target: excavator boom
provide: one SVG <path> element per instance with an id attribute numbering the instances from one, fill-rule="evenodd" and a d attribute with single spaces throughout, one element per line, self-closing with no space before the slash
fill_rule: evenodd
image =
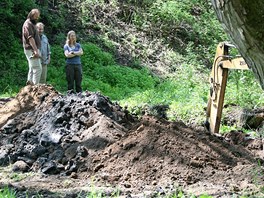
<path id="1" fill-rule="evenodd" d="M 206 119 L 206 125 L 208 129 L 211 133 L 219 133 L 220 123 L 221 125 L 221 119 L 224 101 L 226 87 L 229 69 L 236 69 L 249 70 L 248 66 L 245 61 L 241 56 L 233 56 L 229 55 L 230 48 L 235 48 L 235 46 L 226 42 L 223 42 L 218 44 L 215 56 L 211 74 L 209 79 L 210 85 L 210 89 L 207 106 Z"/>

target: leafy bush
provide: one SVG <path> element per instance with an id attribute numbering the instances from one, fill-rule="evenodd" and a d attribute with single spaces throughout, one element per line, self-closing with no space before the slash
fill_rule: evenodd
<path id="1" fill-rule="evenodd" d="M 83 46 L 84 50 L 87 55 L 82 60 L 85 79 L 89 79 L 90 85 L 84 81 L 84 88 L 95 91 L 100 91 L 115 100 L 120 99 L 136 91 L 143 90 L 153 87 L 155 83 L 155 79 L 151 77 L 150 73 L 145 69 L 138 70 L 127 67 L 116 65 L 114 60 L 111 54 L 104 52 L 93 44 L 87 44 Z"/>

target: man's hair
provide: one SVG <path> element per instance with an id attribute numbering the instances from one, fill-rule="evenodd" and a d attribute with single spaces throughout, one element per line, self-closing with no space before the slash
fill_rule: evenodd
<path id="1" fill-rule="evenodd" d="M 27 18 L 31 20 L 32 20 L 34 15 L 38 13 L 40 14 L 40 11 L 39 10 L 35 8 L 36 9 L 32 9 L 28 14 Z"/>

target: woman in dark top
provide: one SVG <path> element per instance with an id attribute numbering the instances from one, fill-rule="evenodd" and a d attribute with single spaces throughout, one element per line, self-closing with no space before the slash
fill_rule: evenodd
<path id="1" fill-rule="evenodd" d="M 82 81 L 82 68 L 80 56 L 83 55 L 83 51 L 81 46 L 80 43 L 76 43 L 76 33 L 72 30 L 68 32 L 67 37 L 66 43 L 64 46 L 64 53 L 66 57 L 66 77 L 68 85 L 68 91 L 73 92 L 74 92 L 74 83 L 75 85 L 75 89 L 77 93 L 83 92 L 82 91 L 81 83 Z"/>

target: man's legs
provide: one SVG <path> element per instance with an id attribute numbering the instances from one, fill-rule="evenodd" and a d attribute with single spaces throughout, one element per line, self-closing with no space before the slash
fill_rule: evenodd
<path id="1" fill-rule="evenodd" d="M 40 58 L 32 58 L 32 63 L 33 79 L 33 83 L 35 84 L 39 84 L 41 76 L 42 71 L 41 60 Z"/>
<path id="2" fill-rule="evenodd" d="M 30 56 L 32 55 L 32 51 L 30 50 L 24 50 L 24 52 L 26 56 L 28 62 L 29 72 L 28 70 L 27 84 L 32 84 L 33 83 L 33 79 L 32 81 L 33 77 L 32 66 L 31 67 Z"/>
<path id="3" fill-rule="evenodd" d="M 29 68 L 28 77 L 28 81 L 34 82 L 32 83 L 34 84 L 38 84 L 40 81 L 40 79 L 42 71 L 41 61 L 40 58 L 31 58 L 32 54 L 32 51 L 30 50 L 25 50 L 25 52 L 28 62 Z"/>
<path id="4" fill-rule="evenodd" d="M 41 74 L 40 83 L 45 84 L 46 84 L 47 72 L 47 65 L 43 64 L 42 65 L 42 73 Z"/>

